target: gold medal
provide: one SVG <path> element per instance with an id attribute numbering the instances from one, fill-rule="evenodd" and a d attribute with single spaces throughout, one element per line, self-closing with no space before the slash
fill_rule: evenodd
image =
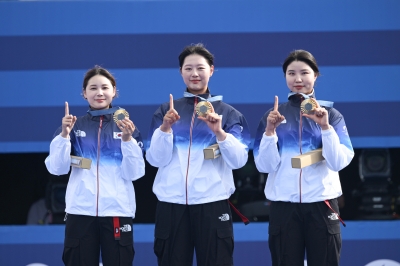
<path id="1" fill-rule="evenodd" d="M 113 118 L 114 122 L 117 123 L 117 122 L 122 120 L 126 117 L 129 118 L 129 116 L 128 112 L 124 109 L 119 109 L 114 113 Z"/>
<path id="2" fill-rule="evenodd" d="M 314 111 L 317 106 L 316 100 L 312 98 L 308 98 L 310 99 L 305 99 L 301 104 L 300 108 L 302 113 L 306 114 L 310 114 L 313 110 Z"/>
<path id="3" fill-rule="evenodd" d="M 212 108 L 211 103 L 207 101 L 201 101 L 196 105 L 195 110 L 198 116 L 204 117 L 208 116 L 206 115 L 211 112 Z"/>

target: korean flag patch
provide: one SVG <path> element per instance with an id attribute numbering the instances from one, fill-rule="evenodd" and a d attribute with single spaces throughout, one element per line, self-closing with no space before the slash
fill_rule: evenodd
<path id="1" fill-rule="evenodd" d="M 122 137 L 122 132 L 113 132 L 113 138 L 116 139 L 121 139 Z"/>

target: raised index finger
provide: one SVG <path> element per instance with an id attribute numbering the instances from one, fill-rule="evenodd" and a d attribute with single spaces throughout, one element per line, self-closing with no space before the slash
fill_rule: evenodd
<path id="1" fill-rule="evenodd" d="M 274 109 L 274 111 L 277 111 L 278 109 L 278 96 L 275 96 Z"/>
<path id="2" fill-rule="evenodd" d="M 170 110 L 174 109 L 173 97 L 171 93 L 170 96 Z"/>
<path id="3" fill-rule="evenodd" d="M 65 102 L 65 116 L 69 115 L 69 109 L 68 102 Z"/>

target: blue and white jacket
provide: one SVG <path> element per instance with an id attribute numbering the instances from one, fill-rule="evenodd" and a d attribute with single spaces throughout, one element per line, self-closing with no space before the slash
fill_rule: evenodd
<path id="1" fill-rule="evenodd" d="M 163 122 L 163 118 L 169 109 L 169 102 L 162 104 L 154 114 L 149 134 L 150 143 L 146 153 L 146 159 L 153 166 L 159 168 L 153 185 L 153 190 L 159 201 L 181 204 L 202 204 L 227 199 L 234 193 L 235 189 L 232 170 L 244 166 L 248 158 L 248 147 L 250 140 L 248 125 L 243 115 L 231 106 L 221 101 L 215 101 L 211 102 L 216 113 L 222 116 L 222 128 L 227 134 L 225 141 L 218 141 L 215 135 L 204 122 L 197 118 L 195 111 L 195 106 L 201 99 L 197 97 L 184 97 L 174 101 L 174 107 L 180 116 L 179 120 L 173 125 L 171 133 L 162 132 L 159 128 Z M 215 159 L 204 160 L 203 149 L 215 143 L 219 144 L 221 156 Z M 209 94 L 197 95 L 208 100 Z"/>
<path id="2" fill-rule="evenodd" d="M 54 175 L 61 175 L 66 174 L 70 171 L 71 155 L 92 159 L 91 170 L 72 167 L 66 193 L 66 213 L 93 216 L 130 217 L 134 218 L 136 209 L 135 192 L 132 182 L 143 176 L 145 172 L 145 164 L 143 154 L 143 145 L 140 133 L 136 127 L 131 140 L 125 143 L 121 139 L 122 133 L 112 118 L 111 109 L 107 109 L 109 114 L 98 115 L 100 111 L 90 111 L 84 116 L 78 118 L 68 138 L 60 137 L 61 127 L 55 132 L 55 136 L 50 145 L 50 153 L 45 162 L 48 171 Z"/>
<path id="3" fill-rule="evenodd" d="M 300 202 L 308 203 L 322 201 L 339 197 L 342 193 L 340 181 L 338 172 L 350 163 L 354 154 L 343 116 L 334 108 L 321 105 L 327 109 L 331 128 L 327 130 L 322 130 L 319 125 L 312 120 L 301 115 L 300 106 L 301 100 L 294 94 L 288 102 L 279 105 L 278 110 L 286 119 L 276 129 L 276 135 L 270 136 L 265 136 L 266 120 L 272 109 L 268 110 L 261 119 L 256 134 L 254 146 L 254 155 L 256 166 L 260 172 L 269 173 L 265 189 L 265 195 L 271 201 Z M 321 147 L 324 160 L 302 169 L 296 169 L 291 167 L 291 158 Z"/>

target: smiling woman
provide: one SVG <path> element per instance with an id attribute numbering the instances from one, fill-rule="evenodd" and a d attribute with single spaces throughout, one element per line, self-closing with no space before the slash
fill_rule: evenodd
<path id="1" fill-rule="evenodd" d="M 116 94 L 116 83 L 114 77 L 106 69 L 96 66 L 86 72 L 83 83 L 82 94 L 89 104 L 89 110 L 86 115 L 78 118 L 69 113 L 69 105 L 65 101 L 65 115 L 62 119 L 62 125 L 56 132 L 50 146 L 50 152 L 45 161 L 46 166 L 49 172 L 54 175 L 60 175 L 67 174 L 70 170 L 72 156 L 89 162 L 86 168 L 72 167 L 65 196 L 66 212 L 65 219 L 66 223 L 63 262 L 67 265 L 80 265 L 85 264 L 98 265 L 100 252 L 105 265 L 114 265 L 115 261 L 121 261 L 125 265 L 131 265 L 134 257 L 132 220 L 135 216 L 136 208 L 135 192 L 132 183 L 144 175 L 145 165 L 143 155 L 143 145 L 140 133 L 127 115 L 120 119 L 113 120 L 113 114 L 122 110 L 118 108 L 112 108 L 111 104 Z M 114 227 L 121 227 L 130 228 L 114 234 Z"/>
<path id="2" fill-rule="evenodd" d="M 238 110 L 223 102 L 221 95 L 211 95 L 209 81 L 214 72 L 214 56 L 201 44 L 185 46 L 179 56 L 179 65 L 182 78 L 186 86 L 184 97 L 174 100 L 170 93 L 170 101 L 161 105 L 154 113 L 149 134 L 149 146 L 146 153 L 146 159 L 153 166 L 158 168 L 153 187 L 153 191 L 159 200 L 156 211 L 154 249 L 159 265 L 178 265 L 187 266 L 192 265 L 194 252 L 196 252 L 197 265 L 233 265 L 233 249 L 234 245 L 232 216 L 228 200 L 235 190 L 232 170 L 242 167 L 247 162 L 249 146 L 249 133 L 246 119 Z M 210 159 L 204 158 L 204 149 L 212 145 L 219 145 L 220 156 Z M 206 103 L 201 107 L 197 104 Z"/>
<path id="3" fill-rule="evenodd" d="M 268 177 L 265 187 L 265 197 L 271 201 L 270 213 L 269 244 L 273 265 L 302 265 L 306 252 L 309 265 L 339 265 L 341 246 L 340 222 L 344 223 L 339 214 L 338 197 L 343 195 L 338 172 L 349 165 L 354 156 L 354 152 L 342 114 L 332 106 L 332 102 L 316 100 L 314 84 L 319 74 L 319 69 L 314 57 L 310 52 L 303 50 L 295 50 L 290 53 L 285 60 L 282 67 L 289 90 L 288 101 L 280 105 L 276 95 L 274 107 L 266 112 L 261 119 L 257 131 L 254 147 L 254 156 L 257 169 L 263 173 L 268 173 Z M 322 148 L 322 156 L 313 165 L 294 170 L 292 160 L 300 154 L 304 155 L 309 152 L 315 151 Z M 314 105 L 309 112 L 301 112 L 301 104 L 311 99 Z"/>

